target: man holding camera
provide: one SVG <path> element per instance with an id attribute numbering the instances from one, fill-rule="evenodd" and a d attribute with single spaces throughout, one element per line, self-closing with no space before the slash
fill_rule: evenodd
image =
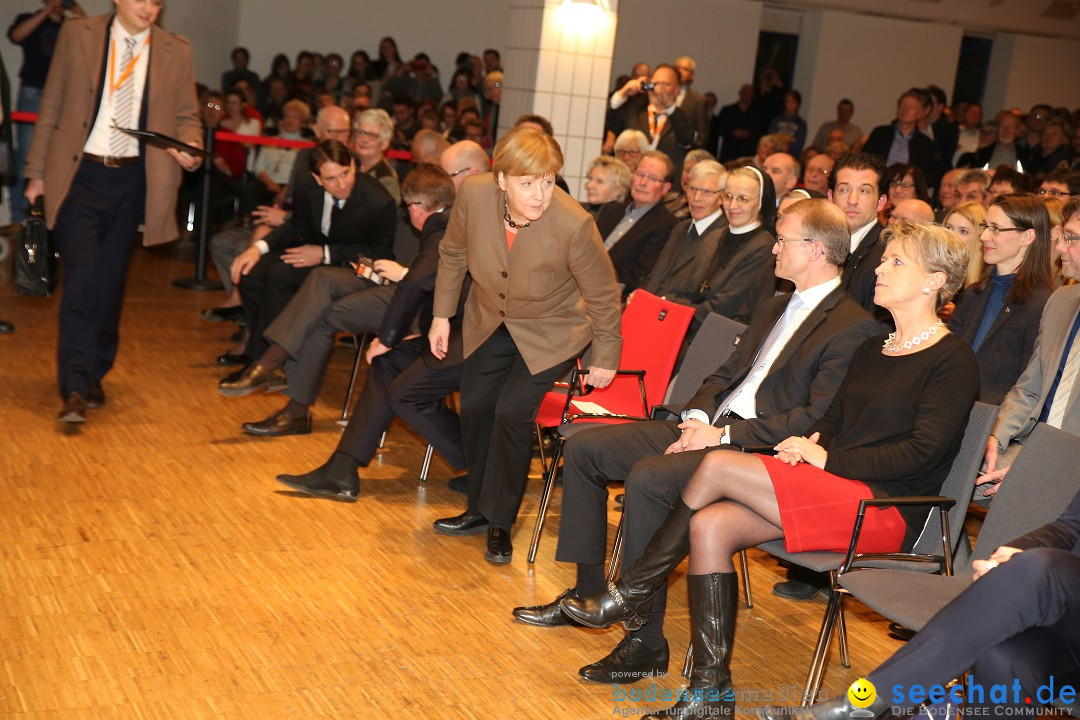
<path id="1" fill-rule="evenodd" d="M 663 152 L 670 158 L 676 168 L 682 167 L 684 157 L 694 142 L 695 134 L 694 122 L 676 102 L 681 87 L 679 73 L 672 65 L 662 64 L 657 66 L 649 79 L 643 76 L 632 79 L 612 95 L 606 124 L 609 131 L 617 135 L 628 128 L 643 131 L 650 142 L 651 149 Z M 672 190 L 681 190 L 680 179 L 677 174 L 673 177 Z"/>

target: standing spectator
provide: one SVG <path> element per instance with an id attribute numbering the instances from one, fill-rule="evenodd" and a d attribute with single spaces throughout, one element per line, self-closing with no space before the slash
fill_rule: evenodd
<path id="1" fill-rule="evenodd" d="M 880 156 L 885 159 L 888 166 L 898 163 L 908 164 L 921 168 L 928 184 L 935 187 L 940 179 L 940 163 L 937 148 L 931 139 L 919 131 L 918 123 L 924 108 L 926 95 L 925 91 L 913 88 L 903 93 L 897 101 L 896 119 L 890 124 L 877 127 L 871 133 L 863 148 L 863 152 Z"/>
<path id="2" fill-rule="evenodd" d="M 851 121 L 854 111 L 853 102 L 847 98 L 843 98 L 837 104 L 837 120 L 823 123 L 818 130 L 811 145 L 824 149 L 828 147 L 830 133 L 836 130 L 842 131 L 842 140 L 846 146 L 850 147 L 860 140 L 862 136 L 862 130 Z"/>
<path id="3" fill-rule="evenodd" d="M 771 121 L 767 132 L 782 134 L 790 138 L 786 151 L 795 157 L 801 153 L 806 141 L 807 127 L 805 120 L 799 114 L 801 103 L 801 94 L 796 90 L 789 90 L 784 93 L 783 109 L 782 113 L 774 117 Z"/>
<path id="4" fill-rule="evenodd" d="M 223 73 L 220 87 L 223 91 L 233 88 L 238 80 L 246 81 L 249 87 L 255 93 L 246 95 L 249 101 L 258 105 L 262 105 L 262 84 L 257 74 L 251 71 L 248 67 L 250 59 L 249 51 L 243 47 L 237 47 L 232 50 L 231 57 L 233 68 Z"/>
<path id="5" fill-rule="evenodd" d="M 380 80 L 384 80 L 395 75 L 402 64 L 402 62 L 396 42 L 393 37 L 387 36 L 381 39 L 379 45 L 379 57 L 373 64 L 374 75 Z"/>
<path id="6" fill-rule="evenodd" d="M 65 13 L 61 0 L 43 0 L 43 7 L 36 12 L 19 14 L 8 31 L 9 40 L 23 49 L 23 62 L 19 73 L 20 83 L 18 95 L 14 109 L 18 111 L 35 113 L 39 111 L 42 93 L 62 22 L 67 17 L 82 17 L 86 14 L 78 3 Z M 24 167 L 33 135 L 34 125 L 30 123 L 20 123 L 17 128 L 16 143 L 15 192 L 11 193 L 11 220 L 19 223 L 27 217 L 28 205 L 21 192 L 24 179 Z"/>
<path id="7" fill-rule="evenodd" d="M 288 56 L 281 52 L 273 57 L 271 73 L 263 81 L 264 86 L 268 86 L 271 79 L 276 77 L 281 79 L 285 84 L 287 90 L 290 90 L 292 85 L 292 72 Z"/>
<path id="8" fill-rule="evenodd" d="M 680 89 L 676 99 L 676 105 L 683 109 L 694 124 L 695 130 L 695 136 L 693 144 L 695 148 L 704 148 L 708 139 L 709 131 L 709 112 L 706 106 L 705 97 L 699 92 L 691 88 L 696 69 L 696 63 L 692 58 L 684 56 L 677 59 L 675 65 L 680 81 Z M 708 150 L 712 155 L 714 148 Z"/>
<path id="9" fill-rule="evenodd" d="M 717 133 L 720 139 L 719 153 L 718 158 L 722 163 L 738 158 L 752 155 L 755 151 L 754 130 L 754 116 L 752 112 L 752 105 L 754 93 L 753 86 L 745 83 L 739 89 L 737 102 L 722 107 L 717 117 Z"/>
<path id="10" fill-rule="evenodd" d="M 926 119 L 922 132 L 932 139 L 937 147 L 942 169 L 948 169 L 957 147 L 958 139 L 958 126 L 944 114 L 947 104 L 947 96 L 943 89 L 935 85 L 929 85 L 926 89 L 930 96 L 931 102 L 930 112 Z"/>
<path id="11" fill-rule="evenodd" d="M 980 103 L 974 102 L 967 105 L 960 119 L 956 150 L 951 162 L 955 165 L 959 162 L 960 157 L 966 153 L 975 153 L 979 148 L 979 139 L 982 122 L 983 110 Z"/>

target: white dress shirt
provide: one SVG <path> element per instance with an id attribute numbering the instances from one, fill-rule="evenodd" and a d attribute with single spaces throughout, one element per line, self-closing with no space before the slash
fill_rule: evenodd
<path id="1" fill-rule="evenodd" d="M 113 97 L 110 80 L 118 82 L 125 68 L 121 67 L 127 37 L 134 38 L 136 42 L 134 50 L 136 54 L 134 66 L 129 82 L 133 82 L 133 115 L 130 119 L 116 118 L 116 125 L 120 127 L 135 128 L 138 124 L 146 82 L 150 52 L 150 27 L 134 36 L 128 33 L 120 23 L 118 19 L 114 19 L 110 27 L 110 43 L 106 51 L 107 63 L 99 109 L 93 128 L 83 148 L 84 152 L 104 157 L 110 155 L 110 139 L 114 122 Z M 140 154 L 139 142 L 134 138 L 129 138 L 125 150 L 118 157 L 134 157 Z"/>

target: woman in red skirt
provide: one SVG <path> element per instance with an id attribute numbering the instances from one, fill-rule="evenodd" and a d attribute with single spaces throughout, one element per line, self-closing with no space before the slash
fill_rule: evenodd
<path id="1" fill-rule="evenodd" d="M 643 555 L 604 593 L 584 599 L 566 598 L 560 604 L 565 614 L 585 625 L 603 628 L 617 621 L 640 625 L 647 617 L 654 592 L 689 552 L 688 584 L 694 663 L 690 686 L 679 703 L 665 711 L 664 717 L 731 717 L 735 702 L 729 667 L 739 587 L 732 556 L 740 550 L 783 537 L 788 551 L 846 550 L 861 498 L 937 494 L 961 445 L 967 418 L 978 392 L 978 365 L 970 346 L 941 325 L 936 312 L 961 286 L 967 267 L 967 247 L 955 234 L 938 226 L 902 222 L 881 233 L 886 247 L 877 275 L 875 302 L 891 312 L 897 332 L 867 340 L 854 354 L 846 377 L 824 417 L 811 427 L 807 437 L 791 437 L 776 445 L 776 457 L 716 451 L 706 455 Z M 893 552 L 912 546 L 929 512 L 921 508 L 870 509 L 865 519 L 859 547 L 861 552 Z"/>

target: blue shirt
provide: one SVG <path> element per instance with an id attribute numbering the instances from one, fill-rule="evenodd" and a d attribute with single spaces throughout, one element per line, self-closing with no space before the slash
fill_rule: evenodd
<path id="1" fill-rule="evenodd" d="M 992 281 L 989 298 L 980 324 L 972 344 L 973 349 L 977 352 L 991 328 L 1001 312 L 1005 304 L 1005 298 L 1012 286 L 1015 274 L 999 276 L 995 267 L 991 271 Z"/>

